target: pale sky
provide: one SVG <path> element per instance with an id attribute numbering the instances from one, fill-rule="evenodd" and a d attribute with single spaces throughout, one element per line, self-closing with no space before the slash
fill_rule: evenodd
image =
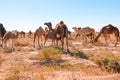
<path id="1" fill-rule="evenodd" d="M 0 0 L 0 23 L 4 23 L 3 24 L 7 31 L 13 30 L 17 29 L 19 31 L 24 30 L 22 31 L 28 32 L 29 30 L 34 31 L 40 26 L 45 27 L 44 24 L 44 22 L 52 22 L 53 28 L 59 21 L 63 20 L 64 22 L 67 26 L 70 31 L 74 31 L 72 29 L 72 27 L 76 26 L 77 27 L 84 27 L 89 26 L 93 28 L 97 31 L 100 31 L 101 28 L 106 25 L 111 24 L 119 28 L 120 31 L 120 0 Z"/>

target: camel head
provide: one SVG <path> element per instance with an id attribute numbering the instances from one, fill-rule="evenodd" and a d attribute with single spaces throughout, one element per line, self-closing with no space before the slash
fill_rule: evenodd
<path id="1" fill-rule="evenodd" d="M 44 25 L 48 26 L 49 30 L 52 30 L 52 26 L 51 22 L 46 22 L 48 23 L 44 23 Z"/>
<path id="2" fill-rule="evenodd" d="M 64 22 L 62 21 L 60 21 L 60 24 L 64 24 Z"/>

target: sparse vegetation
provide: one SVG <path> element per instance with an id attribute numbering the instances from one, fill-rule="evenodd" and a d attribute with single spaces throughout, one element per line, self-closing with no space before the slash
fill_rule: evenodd
<path id="1" fill-rule="evenodd" d="M 62 50 L 56 48 L 50 47 L 46 48 L 44 48 L 38 51 L 38 54 L 31 56 L 30 59 L 37 60 L 60 60 L 61 58 Z"/>
<path id="2" fill-rule="evenodd" d="M 71 53 L 71 56 L 77 57 L 81 58 L 88 59 L 88 58 L 83 52 L 79 51 L 75 53 Z"/>
<path id="3" fill-rule="evenodd" d="M 106 70 L 111 73 L 120 73 L 120 63 L 119 65 L 118 61 L 107 58 L 101 57 L 97 59 L 96 58 L 95 62 L 101 69 Z"/>

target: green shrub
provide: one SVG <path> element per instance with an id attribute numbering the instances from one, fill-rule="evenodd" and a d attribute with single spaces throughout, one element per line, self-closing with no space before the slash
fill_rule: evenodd
<path id="1" fill-rule="evenodd" d="M 71 56 L 73 56 L 81 58 L 88 59 L 88 57 L 82 52 L 79 51 L 75 53 L 71 53 Z"/>

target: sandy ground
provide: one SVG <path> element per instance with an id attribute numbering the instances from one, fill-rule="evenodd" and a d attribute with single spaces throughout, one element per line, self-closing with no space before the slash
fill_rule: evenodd
<path id="1" fill-rule="evenodd" d="M 1 65 L 0 68 L 0 80 L 5 80 L 6 74 L 10 72 L 8 71 L 10 66 L 15 63 L 17 62 L 20 63 L 24 62 L 25 63 L 29 65 L 30 66 L 35 62 L 37 62 L 33 60 L 29 60 L 29 56 L 34 54 L 39 50 L 37 49 L 32 46 L 31 47 L 32 43 L 32 40 L 30 45 L 30 46 L 23 47 L 19 48 L 21 49 L 20 51 L 18 50 L 12 51 L 14 52 L 7 53 L 3 51 L 2 47 L 0 47 L 1 52 L 3 60 Z M 102 76 L 99 76 L 87 74 L 85 72 L 81 71 L 55 71 L 51 73 L 46 73 L 45 78 L 45 80 L 120 80 L 120 74 L 114 74 Z M 118 51 L 116 50 L 120 48 L 120 43 L 117 48 L 113 47 L 90 47 L 90 48 L 81 46 L 81 44 L 78 40 L 78 42 L 73 42 L 72 45 L 76 47 L 75 48 L 74 50 L 71 46 L 70 49 L 70 50 L 75 51 L 75 49 L 85 51 L 90 51 L 95 50 L 99 51 L 100 48 L 112 49 L 113 50 L 113 54 L 117 54 L 120 55 L 120 51 Z M 72 57 L 68 55 L 64 54 L 63 56 L 62 54 L 62 59 L 65 60 L 69 61 L 70 63 L 74 65 L 75 64 L 88 63 L 94 65 L 95 65 L 94 63 L 88 60 L 87 60 L 80 58 L 79 59 L 77 58 Z M 31 77 L 26 80 L 35 80 L 31 78 L 33 76 L 29 76 Z"/>

